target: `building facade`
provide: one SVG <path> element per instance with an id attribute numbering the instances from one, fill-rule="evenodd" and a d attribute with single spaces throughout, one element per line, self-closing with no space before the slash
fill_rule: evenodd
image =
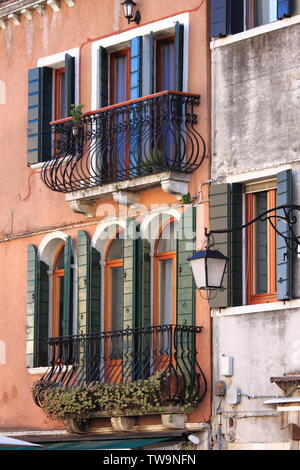
<path id="1" fill-rule="evenodd" d="M 202 448 L 209 446 L 209 425 L 211 413 L 211 344 L 210 315 L 207 301 L 196 294 L 187 258 L 202 244 L 208 219 L 205 182 L 210 179 L 210 67 L 208 2 L 140 2 L 137 7 L 141 16 L 136 22 L 125 19 L 120 2 L 89 0 L 19 0 L 0 2 L 0 106 L 4 117 L 0 127 L 2 182 L 0 225 L 0 252 L 2 271 L 0 286 L 2 303 L 0 321 L 1 358 L 0 363 L 0 428 L 5 431 L 49 433 L 67 428 L 73 433 L 94 428 L 99 434 L 123 431 L 162 433 L 170 429 L 199 434 Z M 158 376 L 159 392 L 157 409 L 136 413 L 139 402 L 131 406 L 130 419 L 124 407 L 115 414 L 104 404 L 95 407 L 98 415 L 87 422 L 79 411 L 51 421 L 45 411 L 45 390 L 65 392 L 87 387 L 109 387 L 113 390 L 139 390 Z M 42 387 L 35 393 L 33 401 L 32 386 L 38 382 Z"/>
<path id="2" fill-rule="evenodd" d="M 278 218 L 284 215 L 283 209 L 277 211 L 273 226 L 266 220 L 251 224 L 246 229 L 224 232 L 248 223 L 267 211 L 270 216 L 274 207 L 299 204 L 299 39 L 300 3 L 277 1 L 246 2 L 213 2 L 211 19 L 212 87 L 212 179 L 210 198 L 210 229 L 225 231 L 215 235 L 215 244 L 230 260 L 223 284 L 224 290 L 211 300 L 213 328 L 213 429 L 216 449 L 299 449 L 299 404 L 298 400 L 299 376 L 299 255 L 286 244 L 282 236 L 291 237 L 290 226 Z M 291 226 L 295 234 L 299 233 L 299 222 Z M 299 220 L 297 210 L 293 214 Z"/>

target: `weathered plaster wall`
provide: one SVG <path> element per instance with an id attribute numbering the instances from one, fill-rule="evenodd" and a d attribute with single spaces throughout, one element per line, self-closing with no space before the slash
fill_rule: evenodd
<path id="1" fill-rule="evenodd" d="M 299 24 L 257 36 L 222 47 L 218 47 L 212 51 L 213 96 L 212 101 L 212 130 L 213 140 L 212 177 L 272 165 L 297 159 L 300 153 L 300 43 Z"/>

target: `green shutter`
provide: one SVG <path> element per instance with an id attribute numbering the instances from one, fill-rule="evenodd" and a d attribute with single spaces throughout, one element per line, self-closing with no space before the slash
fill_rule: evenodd
<path id="1" fill-rule="evenodd" d="M 278 300 L 287 300 L 292 298 L 292 251 L 286 245 L 284 238 L 277 234 L 277 296 Z M 292 205 L 292 170 L 287 170 L 277 174 L 277 196 L 276 206 L 287 205 Z M 290 236 L 290 230 L 288 225 L 283 221 L 278 219 L 276 225 L 277 231 L 288 237 Z M 276 215 L 284 215 L 284 210 L 279 210 Z"/>
<path id="2" fill-rule="evenodd" d="M 175 90 L 178 91 L 183 91 L 183 51 L 184 31 L 184 25 L 179 23 L 180 22 L 176 22 L 175 27 Z"/>
<path id="3" fill-rule="evenodd" d="M 221 230 L 230 228 L 230 185 L 226 184 L 212 184 L 210 192 L 210 230 Z M 211 308 L 226 307 L 230 306 L 230 288 L 229 290 L 230 283 L 229 274 L 230 272 L 229 263 L 223 279 L 223 285 L 224 289 L 221 291 L 217 291 L 216 296 L 209 300 Z M 222 233 L 220 234 L 214 234 L 214 247 L 226 256 L 230 257 L 230 237 L 228 233 Z"/>
<path id="4" fill-rule="evenodd" d="M 124 281 L 123 302 L 123 307 L 124 311 L 123 322 L 124 328 L 134 328 L 136 325 L 136 249 L 137 239 L 136 224 L 134 219 L 128 219 L 126 227 L 124 231 L 123 258 Z"/>
<path id="5" fill-rule="evenodd" d="M 65 56 L 65 94 L 66 92 L 65 103 L 66 108 L 65 111 L 65 116 L 70 116 L 71 105 L 76 103 L 75 102 L 75 58 L 71 56 L 67 53 Z"/>
<path id="6" fill-rule="evenodd" d="M 242 230 L 235 230 L 230 235 L 230 261 L 229 265 L 230 269 L 230 291 L 231 299 L 230 297 L 231 306 L 239 306 L 243 304 L 243 249 L 242 240 L 243 234 Z M 243 217 L 243 185 L 238 183 L 231 184 L 231 197 L 230 220 L 231 228 L 239 227 L 242 225 Z"/>
<path id="7" fill-rule="evenodd" d="M 71 257 L 72 259 L 71 250 L 72 240 L 70 236 L 68 236 L 65 242 L 64 253 L 64 296 L 63 311 L 62 328 L 63 336 L 72 334 L 72 323 L 73 301 L 73 268 L 71 268 Z"/>
<path id="8" fill-rule="evenodd" d="M 36 252 L 36 248 L 32 245 L 28 245 L 27 286 L 27 324 L 26 347 L 27 367 L 35 367 L 47 365 L 47 344 L 45 340 L 48 336 L 48 312 L 49 290 L 48 266 L 44 262 L 39 260 Z"/>
<path id="9" fill-rule="evenodd" d="M 99 332 L 101 328 L 101 273 L 100 258 L 100 254 L 94 247 L 90 246 L 90 253 L 89 280 L 89 323 L 88 321 L 89 328 L 89 332 L 92 333 Z"/>
<path id="10" fill-rule="evenodd" d="M 36 249 L 33 245 L 29 245 L 27 252 L 27 314 L 26 337 L 26 349 L 27 367 L 34 367 L 35 363 L 35 328 L 37 312 L 37 258 Z"/>
<path id="11" fill-rule="evenodd" d="M 98 60 L 99 82 L 99 108 L 102 108 L 108 106 L 108 50 L 101 46 L 98 51 Z"/>
<path id="12" fill-rule="evenodd" d="M 182 215 L 178 232 L 177 245 L 177 324 L 183 325 L 181 324 L 194 325 L 195 296 L 195 286 L 191 268 L 187 259 L 195 253 L 195 240 L 196 218 L 196 208 L 190 206 Z"/>
<path id="13" fill-rule="evenodd" d="M 136 327 L 148 327 L 151 323 L 151 272 L 150 249 L 150 242 L 146 239 L 137 238 L 136 243 L 136 277 L 135 275 L 136 283 Z"/>
<path id="14" fill-rule="evenodd" d="M 78 269 L 77 273 L 78 279 L 78 317 L 77 326 L 79 334 L 84 334 L 88 333 L 88 312 L 89 308 L 88 303 L 89 277 L 89 239 L 87 234 L 83 231 L 78 231 L 78 254 L 77 252 Z"/>
<path id="15" fill-rule="evenodd" d="M 38 68 L 30 69 L 28 73 L 28 127 L 27 131 L 28 139 L 28 147 L 27 151 L 28 157 L 28 163 L 31 164 L 46 161 L 51 157 L 51 129 L 49 124 L 52 119 L 52 78 L 53 70 L 44 66 L 43 68 Z"/>

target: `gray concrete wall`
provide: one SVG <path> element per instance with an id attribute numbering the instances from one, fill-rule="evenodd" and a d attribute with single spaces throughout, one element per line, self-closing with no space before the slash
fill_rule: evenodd
<path id="1" fill-rule="evenodd" d="M 280 311 L 228 316 L 213 318 L 214 358 L 214 384 L 218 380 L 225 380 L 227 388 L 227 393 L 234 388 L 239 388 L 242 394 L 250 396 L 275 396 L 285 394 L 276 385 L 270 382 L 270 377 L 281 376 L 286 373 L 297 373 L 300 369 L 300 309 L 289 309 Z M 233 439 L 240 442 L 283 442 L 289 439 L 289 430 L 280 430 L 280 422 L 278 417 L 274 417 L 274 411 L 262 405 L 267 398 L 249 398 L 242 396 L 239 404 L 235 406 L 229 405 L 227 395 L 223 398 L 214 397 L 214 417 L 217 410 L 222 411 L 222 431 L 224 435 L 224 442 Z M 220 359 L 222 354 L 234 357 L 233 370 L 233 376 L 227 378 L 221 375 L 220 368 Z M 233 417 L 231 423 L 229 417 Z"/>
<path id="2" fill-rule="evenodd" d="M 295 25 L 254 37 L 212 50 L 212 85 L 213 89 L 212 114 L 212 178 L 229 173 L 243 171 L 247 169 L 259 168 L 278 163 L 292 161 L 299 158 L 300 152 L 300 24 Z"/>

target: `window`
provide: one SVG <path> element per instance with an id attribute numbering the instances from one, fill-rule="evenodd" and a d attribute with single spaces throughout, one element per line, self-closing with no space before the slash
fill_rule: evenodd
<path id="1" fill-rule="evenodd" d="M 235 34 L 265 24 L 278 20 L 281 20 L 294 14 L 294 0 L 211 0 L 211 25 L 210 32 L 212 38 L 223 37 L 229 34 Z"/>
<path id="2" fill-rule="evenodd" d="M 114 104 L 124 102 L 130 99 L 130 50 L 127 48 L 114 53 L 110 53 L 110 104 Z"/>
<path id="3" fill-rule="evenodd" d="M 246 237 L 247 241 L 246 268 L 247 300 L 247 304 L 277 301 L 276 274 L 276 232 L 274 228 L 267 219 L 262 221 L 258 221 L 248 227 Z M 275 207 L 276 207 L 276 188 L 261 190 L 255 192 L 246 193 L 246 222 L 253 220 L 259 215 Z M 273 186 L 270 183 L 265 186 Z M 276 187 L 276 180 L 274 183 Z"/>
<path id="4" fill-rule="evenodd" d="M 54 71 L 55 75 L 55 97 L 54 116 L 54 120 L 58 120 L 67 117 L 66 102 L 66 86 L 65 79 L 66 81 L 65 72 L 65 68 L 61 68 Z"/>
<path id="5" fill-rule="evenodd" d="M 174 229 L 174 220 L 173 220 L 164 226 L 156 243 L 155 256 L 154 276 L 155 276 L 154 285 L 155 283 L 154 292 L 155 297 L 154 300 L 155 309 L 154 314 L 154 323 L 157 325 L 172 324 L 176 323 L 176 245 Z"/>
<path id="6" fill-rule="evenodd" d="M 167 90 L 175 90 L 175 51 L 174 36 L 162 39 L 156 40 L 156 92 Z"/>

